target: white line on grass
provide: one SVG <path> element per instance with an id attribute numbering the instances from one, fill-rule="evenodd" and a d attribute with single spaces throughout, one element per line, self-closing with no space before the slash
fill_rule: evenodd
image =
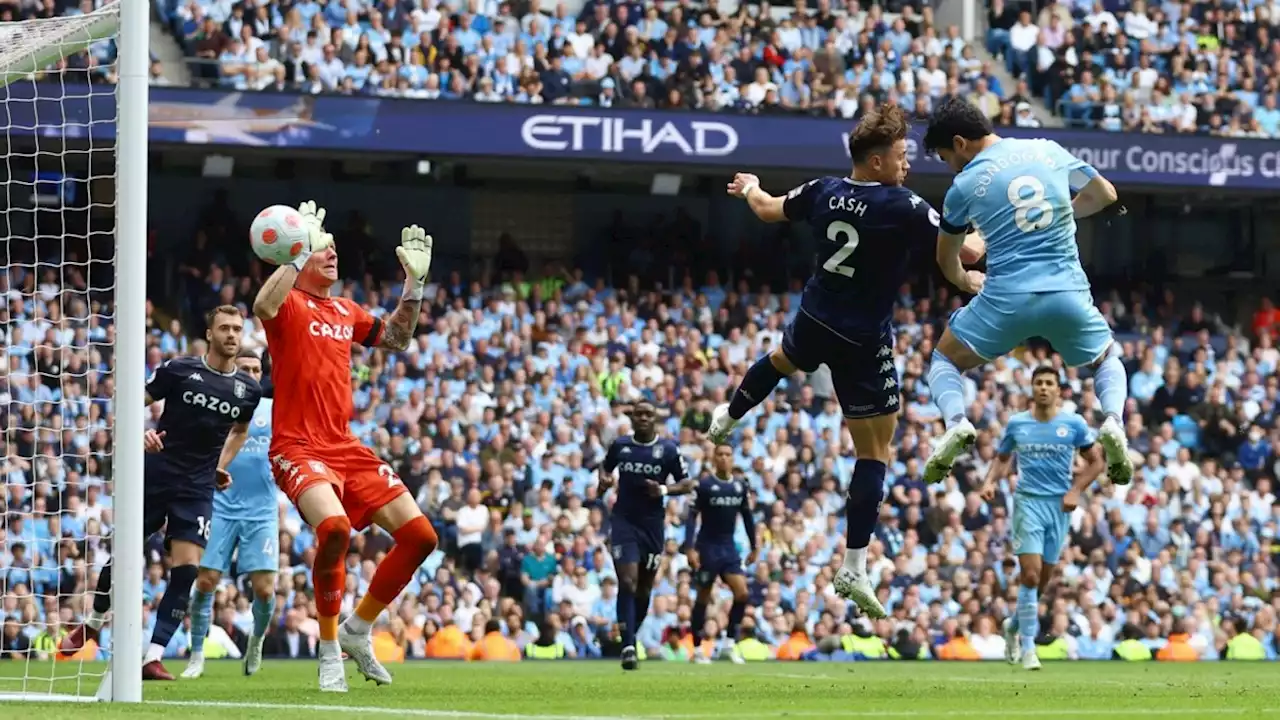
<path id="1" fill-rule="evenodd" d="M 280 703 L 205 701 L 146 701 L 148 705 L 274 710 L 296 710 L 324 713 L 344 713 L 355 710 L 360 713 L 391 716 L 470 720 L 693 720 L 742 717 L 741 710 L 727 710 L 721 713 L 665 714 L 652 715 L 596 716 L 546 714 L 497 713 L 347 705 L 303 705 Z M 1280 708 L 1117 708 L 1113 709 L 1054 709 L 1003 711 L 1006 716 L 1032 718 L 1077 717 L 1172 717 L 1266 715 L 1280 714 Z M 873 710 L 798 711 L 782 710 L 766 714 L 754 713 L 754 717 L 923 718 L 990 717 L 991 710 Z"/>

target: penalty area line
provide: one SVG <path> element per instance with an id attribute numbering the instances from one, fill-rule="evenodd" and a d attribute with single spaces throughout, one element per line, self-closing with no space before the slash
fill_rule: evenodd
<path id="1" fill-rule="evenodd" d="M 145 705 L 267 710 L 295 710 L 324 713 L 341 713 L 355 710 L 363 713 L 396 717 L 413 717 L 466 720 L 712 720 L 716 718 L 741 718 L 741 711 L 728 709 L 720 713 L 688 713 L 615 716 L 597 716 L 554 714 L 504 713 L 368 706 L 219 701 L 153 701 L 145 701 Z M 1151 718 L 1265 716 L 1280 715 L 1280 708 L 1096 708 L 1064 709 L 1034 709 L 1004 712 L 1010 718 L 1046 718 L 1069 717 L 1101 718 L 1120 717 L 1147 717 Z M 757 714 L 756 717 L 873 718 L 947 718 L 990 717 L 991 710 L 842 710 L 828 711 L 782 710 Z"/>

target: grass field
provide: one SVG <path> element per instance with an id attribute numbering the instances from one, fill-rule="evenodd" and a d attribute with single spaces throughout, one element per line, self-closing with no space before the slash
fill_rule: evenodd
<path id="1" fill-rule="evenodd" d="M 471 718 L 475 720 L 698 720 L 764 718 L 997 718 L 1001 720 L 1123 718 L 1280 718 L 1280 663 L 1175 665 L 1103 663 L 1050 664 L 1034 675 L 1002 664 L 902 663 L 712 665 L 702 666 L 649 663 L 626 675 L 612 662 L 526 663 L 506 666 L 452 663 L 416 663 L 390 667 L 396 683 L 382 688 L 365 682 L 348 662 L 349 694 L 320 694 L 316 688 L 316 667 L 311 662 L 273 662 L 252 678 L 242 677 L 238 663 L 211 662 L 202 680 L 146 684 L 144 706 L 68 704 L 0 704 L 0 717 L 37 720 L 161 717 L 292 720 L 335 720 L 350 706 L 353 717 Z M 0 661 L 0 692 L 21 691 L 22 663 Z M 28 692 L 49 692 L 50 681 L 28 683 Z M 59 692 L 75 692 L 75 681 L 53 683 Z M 82 694 L 92 694 L 97 679 L 84 683 Z M 185 663 L 174 660 L 168 667 L 177 674 Z M 30 667 L 48 677 L 49 664 Z M 58 665 L 60 675 L 74 670 L 72 665 Z"/>

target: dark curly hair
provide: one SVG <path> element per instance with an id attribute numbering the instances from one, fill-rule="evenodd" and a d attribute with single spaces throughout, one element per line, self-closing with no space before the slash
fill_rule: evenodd
<path id="1" fill-rule="evenodd" d="M 939 103 L 932 114 L 924 140 L 924 150 L 929 153 L 935 153 L 940 149 L 952 150 L 955 136 L 971 140 L 980 140 L 993 132 L 990 119 L 984 115 L 980 109 L 966 100 L 958 97 L 951 97 Z"/>

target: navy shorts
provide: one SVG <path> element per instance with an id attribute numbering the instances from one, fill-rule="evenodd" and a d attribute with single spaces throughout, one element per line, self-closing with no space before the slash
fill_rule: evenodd
<path id="1" fill-rule="evenodd" d="M 728 575 L 744 575 L 741 558 L 736 548 L 732 543 L 717 543 L 698 546 L 699 564 L 696 581 L 699 586 L 705 586 L 713 584 L 716 579 Z"/>
<path id="2" fill-rule="evenodd" d="M 782 344 L 783 354 L 800 370 L 809 374 L 825 363 L 831 373 L 833 385 L 845 419 L 857 419 L 895 414 L 899 411 L 901 390 L 893 353 L 893 340 L 890 332 L 851 338 L 842 335 L 801 310 L 785 328 Z"/>
<path id="3" fill-rule="evenodd" d="M 657 571 L 662 554 L 664 543 L 662 518 L 639 522 L 614 515 L 611 525 L 611 549 L 615 564 L 637 563 L 642 571 Z"/>
<path id="4" fill-rule="evenodd" d="M 164 529 L 165 549 L 175 540 L 192 543 L 204 549 L 208 543 L 213 515 L 212 498 L 204 499 L 176 496 L 171 491 L 165 492 L 147 492 L 144 498 L 144 539 Z"/>

